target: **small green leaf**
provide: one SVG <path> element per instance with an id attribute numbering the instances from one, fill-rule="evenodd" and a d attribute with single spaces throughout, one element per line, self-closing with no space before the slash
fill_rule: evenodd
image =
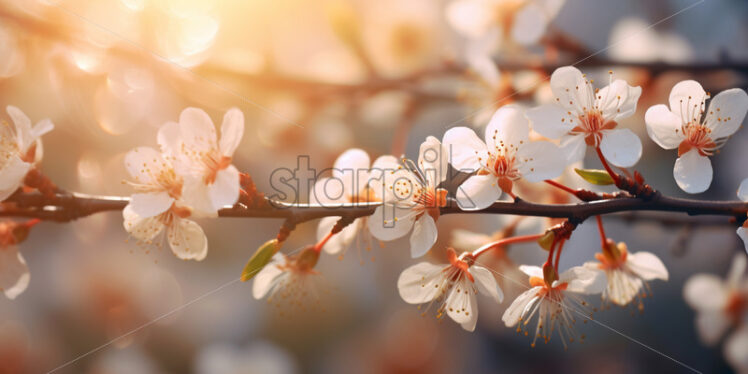
<path id="1" fill-rule="evenodd" d="M 575 167 L 574 171 L 586 181 L 592 184 L 599 185 L 609 185 L 614 184 L 614 180 L 607 171 L 603 170 L 589 169 L 576 169 Z"/>
<path id="2" fill-rule="evenodd" d="M 251 279 L 262 269 L 269 263 L 275 253 L 278 251 L 279 247 L 277 239 L 272 239 L 260 246 L 247 263 L 244 268 L 241 275 L 241 281 L 245 282 Z"/>
<path id="3" fill-rule="evenodd" d="M 552 245 L 555 240 L 555 235 L 554 231 L 550 229 L 546 231 L 544 235 L 537 240 L 537 242 L 544 250 L 549 251 Z"/>

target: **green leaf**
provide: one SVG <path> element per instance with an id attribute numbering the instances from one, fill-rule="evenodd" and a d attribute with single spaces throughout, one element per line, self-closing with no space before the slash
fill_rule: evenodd
<path id="1" fill-rule="evenodd" d="M 550 230 L 546 230 L 545 234 L 537 240 L 537 242 L 541 247 L 542 248 L 547 251 L 550 251 L 552 244 L 555 240 L 555 235 L 554 231 L 549 229 Z"/>
<path id="2" fill-rule="evenodd" d="M 603 170 L 591 169 L 576 169 L 575 167 L 574 171 L 586 181 L 592 184 L 599 185 L 609 185 L 614 184 L 614 180 L 607 171 Z"/>
<path id="3" fill-rule="evenodd" d="M 272 239 L 260 246 L 247 263 L 244 268 L 241 275 L 241 281 L 245 282 L 251 279 L 262 269 L 269 263 L 275 253 L 277 253 L 279 246 L 277 239 Z"/>

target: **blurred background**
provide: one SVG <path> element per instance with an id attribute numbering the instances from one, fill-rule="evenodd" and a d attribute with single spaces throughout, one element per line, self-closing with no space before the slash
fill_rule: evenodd
<path id="1" fill-rule="evenodd" d="M 57 126 L 44 140 L 43 172 L 65 190 L 102 195 L 128 195 L 123 155 L 137 145 L 155 146 L 158 126 L 177 117 L 185 106 L 203 107 L 217 123 L 228 108 L 239 107 L 246 116 L 246 132 L 233 163 L 253 176 L 260 190 L 270 191 L 269 177 L 274 168 L 295 168 L 297 155 L 309 155 L 313 168 L 326 169 L 344 149 L 360 147 L 374 157 L 384 154 L 417 156 L 418 145 L 430 134 L 440 138 L 449 127 L 461 125 L 481 129 L 494 109 L 511 102 L 531 106 L 551 99 L 546 77 L 558 66 L 579 62 L 579 68 L 606 83 L 608 70 L 644 89 L 637 113 L 620 124 L 639 133 L 645 148 L 638 168 L 650 183 L 668 195 L 683 196 L 671 176 L 676 152 L 664 151 L 647 138 L 643 118 L 646 107 L 666 102 L 672 85 L 684 79 L 696 79 L 712 94 L 731 87 L 748 87 L 748 2 L 740 0 L 678 1 L 615 0 L 501 1 L 487 13 L 461 13 L 455 0 L 96 0 L 0 0 L 0 104 L 20 107 L 34 122 L 49 117 Z M 685 372 L 686 368 L 595 323 L 579 326 L 588 339 L 565 350 L 557 338 L 531 349 L 529 339 L 502 325 L 500 315 L 520 289 L 502 280 L 507 298 L 499 307 L 482 298 L 478 329 L 470 334 L 451 321 L 425 316 L 399 298 L 395 282 L 401 271 L 412 264 L 406 238 L 369 251 L 350 250 L 344 258 L 321 257 L 323 307 L 283 311 L 251 297 L 251 284 L 234 282 L 254 249 L 277 233 L 281 221 L 265 219 L 223 219 L 199 221 L 209 238 L 209 256 L 200 263 L 177 260 L 168 250 L 147 250 L 127 241 L 119 213 L 102 213 L 67 224 L 41 223 L 21 247 L 32 274 L 28 290 L 13 301 L 0 297 L 0 373 L 41 373 L 75 360 L 54 373 L 336 373 L 561 372 L 594 373 Z M 734 254 L 743 251 L 733 227 L 710 220 L 679 222 L 635 221 L 619 216 L 605 218 L 608 236 L 627 243 L 630 250 L 655 252 L 670 270 L 670 281 L 651 283 L 653 297 L 645 299 L 643 314 L 635 308 L 615 308 L 596 314 L 596 320 L 702 372 L 731 372 L 719 345 L 710 348 L 700 343 L 694 327 L 694 313 L 681 297 L 684 281 L 697 272 L 725 275 Z M 734 200 L 738 183 L 748 175 L 748 134 L 742 129 L 712 159 L 715 176 L 710 190 L 696 198 Z M 439 262 L 455 228 L 491 234 L 513 220 L 505 216 L 449 215 L 439 220 L 439 240 L 429 257 Z M 562 269 L 589 261 L 599 245 L 594 225 L 586 223 L 577 230 L 561 258 Z M 291 250 L 315 242 L 316 221 L 297 226 L 283 250 Z M 515 246 L 508 253 L 514 263 L 540 264 L 546 254 L 536 246 Z M 530 3 L 545 10 L 536 19 L 521 10 Z M 547 201 L 551 194 L 536 190 L 531 200 Z M 479 31 L 477 17 L 489 19 Z M 590 157 L 589 167 L 600 166 Z"/>

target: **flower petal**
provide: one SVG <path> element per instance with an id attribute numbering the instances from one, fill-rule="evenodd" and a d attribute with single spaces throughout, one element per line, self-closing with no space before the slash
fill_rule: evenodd
<path id="1" fill-rule="evenodd" d="M 744 324 L 726 340 L 724 347 L 724 354 L 727 361 L 738 371 L 743 372 L 748 368 L 748 328 Z"/>
<path id="2" fill-rule="evenodd" d="M 216 145 L 217 139 L 215 127 L 212 121 L 206 112 L 201 109 L 190 107 L 183 110 L 180 115 L 179 121 L 180 131 L 182 139 L 188 146 L 197 150 L 209 150 L 217 148 Z"/>
<path id="3" fill-rule="evenodd" d="M 338 233 L 334 235 L 327 241 L 323 247 L 326 253 L 335 254 L 343 252 L 349 248 L 353 242 L 362 227 L 361 225 L 363 224 L 361 219 L 356 219 L 345 227 Z M 332 229 L 341 217 L 324 217 L 319 221 L 317 232 L 317 241 L 322 240 Z"/>
<path id="4" fill-rule="evenodd" d="M 285 263 L 285 259 L 284 255 L 280 253 L 276 253 L 273 257 L 270 263 L 260 270 L 254 278 L 252 289 L 252 294 L 255 299 L 261 299 L 267 295 L 267 294 L 281 278 L 284 272 L 278 265 Z"/>
<path id="5" fill-rule="evenodd" d="M 12 155 L 11 157 L 0 171 L 0 202 L 6 199 L 11 195 L 22 185 L 25 177 L 31 168 L 31 164 L 23 161 L 16 155 Z"/>
<path id="6" fill-rule="evenodd" d="M 605 278 L 601 272 L 591 270 L 582 266 L 577 266 L 571 268 L 560 274 L 558 282 L 567 283 L 566 291 L 584 294 L 595 294 L 600 293 L 605 289 L 606 285 Z"/>
<path id="7" fill-rule="evenodd" d="M 448 171 L 448 166 L 449 158 L 446 149 L 437 138 L 430 136 L 421 145 L 419 151 L 418 166 L 425 176 L 429 183 L 429 187 L 435 187 L 446 179 Z"/>
<path id="8" fill-rule="evenodd" d="M 397 285 L 400 296 L 406 302 L 410 304 L 420 304 L 429 302 L 435 299 L 441 294 L 443 285 L 446 281 L 444 274 L 445 265 L 436 265 L 426 262 L 422 262 L 409 267 L 402 272 L 398 279 Z"/>
<path id="9" fill-rule="evenodd" d="M 240 182 L 239 171 L 233 165 L 229 165 L 226 169 L 221 170 L 216 173 L 216 178 L 214 182 L 208 186 L 208 193 L 213 206 L 216 211 L 227 206 L 233 206 L 238 200 L 240 192 Z"/>
<path id="10" fill-rule="evenodd" d="M 748 228 L 744 227 L 740 227 L 736 230 L 737 234 L 742 240 L 743 241 L 746 252 L 748 252 Z"/>
<path id="11" fill-rule="evenodd" d="M 172 167 L 162 158 L 161 153 L 154 149 L 149 147 L 137 147 L 126 154 L 124 160 L 125 166 L 128 172 L 137 184 L 159 185 L 158 181 L 161 173 Z"/>
<path id="12" fill-rule="evenodd" d="M 25 152 L 35 139 L 32 136 L 32 124 L 30 119 L 17 107 L 8 105 L 5 109 L 13 122 L 15 127 L 16 139 L 21 152 Z"/>
<path id="13" fill-rule="evenodd" d="M 221 137 L 219 145 L 219 149 L 224 156 L 231 157 L 242 140 L 245 125 L 244 116 L 241 110 L 235 108 L 231 108 L 224 114 L 221 130 Z M 211 121 L 211 127 L 213 126 Z"/>
<path id="14" fill-rule="evenodd" d="M 415 221 L 415 215 L 411 213 L 409 209 L 398 208 L 392 205 L 388 204 L 378 207 L 375 211 L 367 220 L 369 229 L 373 236 L 380 240 L 389 241 L 405 236 L 413 226 Z"/>
<path id="15" fill-rule="evenodd" d="M 685 284 L 683 290 L 683 296 L 687 303 L 693 308 L 699 311 L 721 311 L 726 305 L 728 298 L 728 291 L 722 279 L 712 274 L 696 274 L 688 279 Z"/>
<path id="16" fill-rule="evenodd" d="M 182 201 L 192 209 L 193 215 L 199 217 L 213 217 L 217 216 L 217 211 L 210 197 L 209 186 L 205 184 L 202 179 L 187 178 L 183 188 Z"/>
<path id="17" fill-rule="evenodd" d="M 684 191 L 692 194 L 704 192 L 708 189 L 712 181 L 713 173 L 711 163 L 708 157 L 701 156 L 696 149 L 693 149 L 680 157 L 676 160 L 673 172 L 674 177 L 679 187 Z"/>
<path id="18" fill-rule="evenodd" d="M 470 267 L 469 271 L 473 276 L 475 280 L 475 284 L 479 292 L 494 299 L 495 303 L 501 303 L 503 300 L 503 293 L 492 273 L 487 269 L 481 266 L 475 265 Z"/>
<path id="19" fill-rule="evenodd" d="M 164 226 L 159 217 L 141 217 L 134 213 L 131 206 L 128 204 L 123 210 L 123 216 L 124 220 L 123 224 L 126 231 L 138 240 L 147 242 L 151 240 L 163 230 Z"/>
<path id="20" fill-rule="evenodd" d="M 736 253 L 733 258 L 727 277 L 727 281 L 728 287 L 731 287 L 735 289 L 742 287 L 743 280 L 745 276 L 745 272 L 747 264 L 746 256 L 742 253 Z"/>
<path id="21" fill-rule="evenodd" d="M 507 327 L 512 327 L 519 323 L 523 313 L 529 303 L 535 300 L 538 293 L 541 287 L 534 287 L 519 295 L 505 311 L 502 317 L 502 320 Z"/>
<path id="22" fill-rule="evenodd" d="M 563 152 L 567 158 L 567 163 L 570 164 L 578 163 L 582 161 L 585 155 L 587 146 L 583 135 L 566 135 L 561 138 L 560 147 Z"/>
<path id="23" fill-rule="evenodd" d="M 577 68 L 570 66 L 565 66 L 555 70 L 551 76 L 550 83 L 551 89 L 559 104 L 569 111 L 579 114 L 583 113 L 585 108 L 592 108 L 593 104 L 592 100 L 593 96 L 592 88 L 583 75 Z"/>
<path id="24" fill-rule="evenodd" d="M 645 252 L 630 253 L 628 254 L 626 264 L 630 270 L 646 281 L 657 279 L 667 281 L 669 276 L 666 268 L 659 258 L 650 252 Z"/>
<path id="25" fill-rule="evenodd" d="M 719 340 L 723 336 L 730 326 L 731 322 L 727 316 L 721 311 L 707 311 L 698 314 L 696 318 L 696 325 L 700 340 L 707 345 L 715 345 Z"/>
<path id="26" fill-rule="evenodd" d="M 518 168 L 523 178 L 530 182 L 539 182 L 548 179 L 552 179 L 561 175 L 567 165 L 566 154 L 556 145 L 547 141 L 535 141 L 526 143 L 519 148 L 516 155 L 519 164 Z"/>
<path id="27" fill-rule="evenodd" d="M 443 144 L 447 151 L 449 162 L 455 170 L 465 172 L 470 172 L 474 171 L 480 167 L 480 163 L 478 159 L 478 154 L 486 150 L 486 145 L 478 137 L 472 129 L 465 127 L 455 127 L 448 130 L 444 135 L 443 140 Z"/>
<path id="28" fill-rule="evenodd" d="M 596 95 L 598 108 L 603 111 L 603 117 L 607 119 L 619 119 L 627 117 L 635 112 L 637 103 L 642 91 L 640 87 L 631 87 L 625 80 L 618 79 L 602 89 Z"/>
<path id="29" fill-rule="evenodd" d="M 330 208 L 339 207 L 346 202 L 346 196 L 344 182 L 342 179 L 328 177 L 330 178 L 321 178 L 316 181 L 311 194 L 310 195 L 310 202 Z"/>
<path id="30" fill-rule="evenodd" d="M 523 265 L 519 265 L 519 270 L 526 274 L 529 277 L 537 277 L 542 279 L 544 277 L 542 268 L 541 268 L 537 266 Z"/>
<path id="31" fill-rule="evenodd" d="M 370 158 L 366 152 L 360 149 L 354 148 L 343 152 L 335 161 L 332 172 L 332 177 L 342 180 L 345 193 L 349 196 L 353 196 L 366 187 L 369 179 Z"/>
<path id="32" fill-rule="evenodd" d="M 484 5 L 478 2 L 471 0 L 456 0 L 448 4 L 445 12 L 447 20 L 456 31 L 470 38 L 478 38 L 486 34 L 492 22 L 492 17 L 486 10 Z"/>
<path id="33" fill-rule="evenodd" d="M 168 227 L 167 232 L 168 241 L 173 252 L 178 258 L 185 260 L 192 260 L 201 261 L 207 256 L 208 246 L 207 239 L 201 227 L 196 222 L 186 219 L 174 218 L 173 224 Z"/>
<path id="34" fill-rule="evenodd" d="M 559 105 L 551 104 L 546 104 L 526 110 L 525 114 L 531 123 L 534 130 L 549 139 L 557 139 L 568 133 L 574 126 L 570 120 L 571 116 L 568 115 L 568 111 Z"/>
<path id="35" fill-rule="evenodd" d="M 410 238 L 411 254 L 412 258 L 417 258 L 422 256 L 428 252 L 433 246 L 436 243 L 438 231 L 434 219 L 429 214 L 425 214 L 418 218 L 413 225 L 413 231 Z"/>
<path id="36" fill-rule="evenodd" d="M 604 132 L 600 146 L 601 150 L 606 159 L 615 165 L 621 167 L 630 167 L 636 164 L 640 158 L 642 153 L 642 145 L 638 136 L 629 129 L 614 129 Z"/>
<path id="37" fill-rule="evenodd" d="M 456 322 L 462 325 L 468 331 L 474 331 L 475 323 L 477 319 L 477 299 L 471 287 L 467 284 L 468 280 L 461 280 L 456 283 L 449 292 L 445 303 L 446 313 Z"/>
<path id="38" fill-rule="evenodd" d="M 529 142 L 529 122 L 522 109 L 514 105 L 509 105 L 499 108 L 494 114 L 486 128 L 484 139 L 489 151 L 494 147 L 507 148 L 515 150 L 523 144 Z"/>
<path id="39" fill-rule="evenodd" d="M 694 122 L 698 122 L 705 107 L 706 93 L 698 82 L 691 80 L 686 80 L 680 82 L 673 87 L 670 94 L 669 101 L 670 109 L 674 114 L 680 118 L 683 123 Z"/>
<path id="40" fill-rule="evenodd" d="M 14 299 L 19 295 L 25 291 L 29 284 L 30 280 L 30 273 L 27 265 L 23 257 L 16 246 L 9 246 L 4 248 L 0 248 L 0 291 L 3 291 L 6 297 L 10 299 Z"/>
<path id="41" fill-rule="evenodd" d="M 676 149 L 685 138 L 681 129 L 682 125 L 680 117 L 673 113 L 664 104 L 661 104 L 650 107 L 645 114 L 646 129 L 651 139 L 661 147 L 665 149 Z"/>
<path id="42" fill-rule="evenodd" d="M 739 186 L 737 193 L 737 197 L 741 200 L 747 202 L 748 202 L 748 178 L 747 178 L 743 180 Z"/>
<path id="43" fill-rule="evenodd" d="M 161 150 L 165 154 L 175 156 L 179 153 L 182 140 L 179 124 L 175 122 L 168 122 L 159 128 L 157 135 L 157 141 Z"/>
<path id="44" fill-rule="evenodd" d="M 545 32 L 549 19 L 544 8 L 535 3 L 531 2 L 519 10 L 514 16 L 511 33 L 512 39 L 521 44 L 526 45 L 536 44 Z"/>
<path id="45" fill-rule="evenodd" d="M 137 193 L 132 195 L 130 199 L 129 205 L 133 212 L 143 218 L 152 217 L 165 212 L 171 207 L 175 200 L 166 192 L 155 192 L 153 193 Z"/>
<path id="46" fill-rule="evenodd" d="M 710 101 L 709 106 L 704 122 L 706 126 L 712 129 L 711 138 L 718 139 L 731 136 L 739 129 L 748 111 L 748 94 L 740 88 L 734 88 L 723 91 L 718 94 Z"/>
<path id="47" fill-rule="evenodd" d="M 466 181 L 459 186 L 456 192 L 456 198 L 460 209 L 468 211 L 473 210 L 478 210 L 483 209 L 491 205 L 498 200 L 502 192 L 500 188 L 497 184 L 497 180 L 495 176 L 491 175 L 474 175 L 469 177 Z"/>

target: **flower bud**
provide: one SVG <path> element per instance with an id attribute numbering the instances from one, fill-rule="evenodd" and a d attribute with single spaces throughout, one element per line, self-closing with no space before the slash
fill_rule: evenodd
<path id="1" fill-rule="evenodd" d="M 244 268 L 241 275 L 241 280 L 245 282 L 251 279 L 263 268 L 269 263 L 275 253 L 279 250 L 280 246 L 277 239 L 271 239 L 260 246 L 247 263 Z"/>

